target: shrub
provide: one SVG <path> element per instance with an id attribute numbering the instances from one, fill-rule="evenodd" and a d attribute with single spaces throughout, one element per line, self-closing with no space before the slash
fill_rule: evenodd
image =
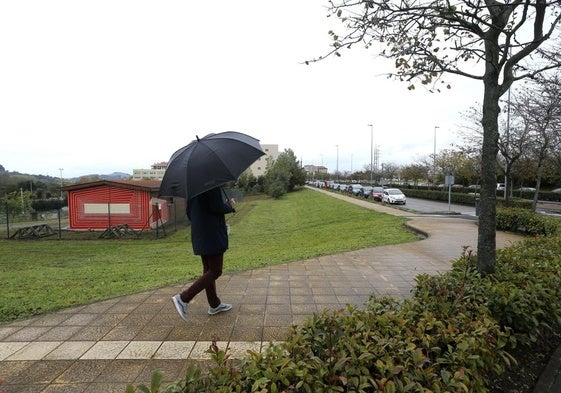
<path id="1" fill-rule="evenodd" d="M 524 232 L 530 235 L 552 235 L 561 234 L 561 221 L 554 217 L 537 214 L 525 209 L 517 208 L 497 208 L 496 213 L 496 225 L 497 229 L 515 232 Z"/>
<path id="2" fill-rule="evenodd" d="M 556 331 L 561 327 L 561 235 L 546 237 L 537 237 L 514 245 L 497 253 L 497 266 L 495 274 L 488 277 L 488 306 L 492 314 L 502 325 L 511 326 L 519 341 L 524 344 L 536 341 L 541 335 Z"/>

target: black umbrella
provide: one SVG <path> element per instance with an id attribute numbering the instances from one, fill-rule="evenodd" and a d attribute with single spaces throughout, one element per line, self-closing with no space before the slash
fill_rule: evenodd
<path id="1" fill-rule="evenodd" d="M 243 133 L 232 131 L 220 132 L 222 133 L 211 134 L 199 139 L 194 140 L 174 153 L 170 159 L 160 187 L 159 196 L 176 196 L 188 199 L 230 181 L 235 180 L 254 162 L 261 156 L 265 154 L 262 150 L 257 139 Z"/>

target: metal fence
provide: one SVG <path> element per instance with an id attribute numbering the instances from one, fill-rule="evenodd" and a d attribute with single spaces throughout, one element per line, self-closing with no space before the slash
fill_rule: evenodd
<path id="1" fill-rule="evenodd" d="M 184 210 L 174 212 L 166 223 L 157 225 L 153 228 L 143 229 L 131 229 L 126 223 L 119 222 L 102 230 L 72 230 L 69 226 L 68 209 L 12 215 L 8 213 L 0 214 L 0 238 L 18 240 L 88 240 L 117 238 L 122 239 L 158 239 L 188 226 L 188 222 Z"/>
<path id="2" fill-rule="evenodd" d="M 74 239 L 79 240 L 111 238 L 127 239 L 150 238 L 160 238 L 189 226 L 189 222 L 186 215 L 185 201 L 170 205 L 170 212 L 168 220 L 164 223 L 159 223 L 151 228 L 133 230 L 124 222 L 114 219 L 115 224 L 111 224 L 103 230 L 72 230 L 69 226 L 69 214 L 68 207 L 63 207 L 59 209 L 44 211 L 33 211 L 22 214 L 8 211 L 4 205 L 0 214 L 0 238 L 25 240 L 30 239 Z M 244 200 L 244 191 L 239 189 L 225 189 L 228 198 L 234 198 L 238 203 Z"/>

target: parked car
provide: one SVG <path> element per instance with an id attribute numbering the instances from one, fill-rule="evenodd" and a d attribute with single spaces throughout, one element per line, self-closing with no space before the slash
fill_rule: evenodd
<path id="1" fill-rule="evenodd" d="M 372 186 L 363 186 L 360 195 L 363 196 L 364 198 L 368 198 L 369 197 L 371 192 L 373 188 Z"/>
<path id="2" fill-rule="evenodd" d="M 382 203 L 397 204 L 401 204 L 405 205 L 406 203 L 406 197 L 400 189 L 395 188 L 391 188 L 383 190 Z"/>
<path id="3" fill-rule="evenodd" d="M 557 189 L 552 190 L 553 193 L 561 193 L 561 188 L 557 188 Z"/>
<path id="4" fill-rule="evenodd" d="M 532 187 L 521 187 L 516 191 L 520 191 L 535 192 L 536 190 L 536 189 Z"/>
<path id="5" fill-rule="evenodd" d="M 351 184 L 348 190 L 348 192 L 353 194 L 354 195 L 359 195 L 362 190 L 362 185 L 358 184 Z"/>
<path id="6" fill-rule="evenodd" d="M 346 184 L 340 184 L 338 190 L 342 192 L 346 192 L 349 186 Z"/>
<path id="7" fill-rule="evenodd" d="M 370 194 L 370 197 L 377 201 L 382 201 L 382 200 L 384 189 L 383 187 L 373 187 L 373 188 Z"/>

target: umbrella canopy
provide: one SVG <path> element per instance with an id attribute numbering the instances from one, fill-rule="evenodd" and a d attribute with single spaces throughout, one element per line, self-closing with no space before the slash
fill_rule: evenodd
<path id="1" fill-rule="evenodd" d="M 202 138 L 198 138 L 175 152 L 170 159 L 160 187 L 159 196 L 175 196 L 189 199 L 204 192 L 230 181 L 236 180 L 248 167 L 260 157 L 265 154 L 262 150 L 257 139 L 245 134 L 233 130 L 214 134 L 210 134 Z"/>

